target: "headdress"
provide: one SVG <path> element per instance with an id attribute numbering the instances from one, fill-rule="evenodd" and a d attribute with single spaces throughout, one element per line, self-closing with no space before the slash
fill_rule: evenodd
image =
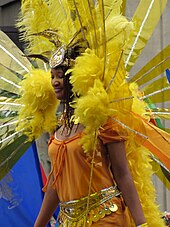
<path id="1" fill-rule="evenodd" d="M 128 74 L 141 52 L 150 37 L 167 2 L 166 0 L 162 1 L 161 10 L 157 1 L 141 1 L 133 18 L 133 22 L 129 22 L 122 14 L 121 8 L 122 4 L 122 0 L 102 1 L 82 1 L 74 0 L 68 1 L 64 0 L 60 1 L 50 0 L 46 1 L 40 0 L 31 1 L 25 0 L 22 5 L 20 19 L 18 23 L 23 39 L 28 43 L 26 51 L 29 55 L 38 55 L 51 60 L 49 61 L 52 68 L 61 64 L 71 66 L 66 74 L 71 72 L 70 80 L 73 86 L 73 92 L 80 96 L 75 102 L 74 106 L 75 110 L 75 118 L 85 126 L 84 136 L 82 139 L 83 148 L 87 154 L 93 155 L 95 151 L 95 145 L 98 129 L 106 122 L 109 117 L 128 132 L 129 138 L 127 145 L 127 155 L 129 163 L 139 194 L 147 220 L 150 226 L 163 226 L 162 222 L 158 219 L 153 219 L 150 215 L 149 206 L 152 207 L 152 213 L 156 218 L 160 215 L 154 203 L 153 189 L 148 178 L 152 173 L 148 149 L 141 148 L 141 142 L 152 151 L 156 160 L 160 159 L 164 168 L 170 169 L 169 163 L 170 157 L 169 153 L 161 149 L 160 144 L 155 145 L 152 138 L 146 133 L 150 130 L 162 138 L 169 138 L 169 135 L 159 129 L 150 123 L 151 118 L 164 117 L 169 116 L 169 109 L 160 109 L 154 106 L 152 102 L 156 103 L 155 96 L 159 103 L 161 99 L 160 93 L 163 92 L 168 101 L 168 91 L 170 87 L 168 83 L 162 88 L 152 89 L 163 79 L 158 79 L 149 85 L 145 84 L 152 76 L 153 79 L 152 69 L 157 76 L 164 71 L 167 63 L 169 60 L 168 55 L 169 45 L 147 65 L 132 78 L 128 78 Z M 42 120 L 38 124 L 43 126 L 44 118 L 50 113 L 41 107 L 47 106 L 48 99 L 46 104 L 41 106 L 41 103 L 33 102 L 36 111 L 29 110 L 36 115 L 31 117 L 31 119 L 21 115 L 20 124 L 25 129 L 24 120 L 28 119 L 30 122 L 36 118 Z M 38 98 L 46 100 L 46 95 L 41 96 L 46 86 L 43 88 L 38 87 L 35 91 L 39 91 L 34 96 Z M 36 126 L 32 124 L 27 131 L 27 136 L 31 135 L 35 136 L 35 132 Z M 34 76 L 34 71 L 29 70 L 27 77 L 31 78 L 30 85 L 35 84 L 32 80 Z M 47 71 L 46 66 L 41 60 L 37 60 L 37 65 Z M 139 90 L 138 86 L 145 85 L 145 92 Z M 163 141 L 169 149 L 170 145 L 167 139 Z M 135 174 L 142 172 L 144 167 L 147 175 Z M 163 52 L 165 59 L 160 59 Z M 30 98 L 25 98 L 28 105 Z M 27 113 L 26 109 L 20 113 Z M 145 178 L 145 185 L 143 185 L 143 178 Z M 31 69 L 30 63 L 27 63 Z M 94 150 L 90 151 L 92 146 Z M 155 20 L 152 19 L 156 15 Z M 74 57 L 72 53 L 76 53 Z"/>

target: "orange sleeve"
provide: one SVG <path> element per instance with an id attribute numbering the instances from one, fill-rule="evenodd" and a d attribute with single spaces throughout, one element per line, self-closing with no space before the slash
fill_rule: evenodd
<path id="1" fill-rule="evenodd" d="M 49 146 L 54 138 L 54 134 L 52 134 L 51 133 L 50 138 L 48 142 L 48 146 Z"/>
<path id="2" fill-rule="evenodd" d="M 119 124 L 113 120 L 114 119 L 109 118 L 106 124 L 102 126 L 99 130 L 99 138 L 102 140 L 103 144 L 118 142 L 122 141 L 126 141 L 128 136 L 127 131 Z"/>

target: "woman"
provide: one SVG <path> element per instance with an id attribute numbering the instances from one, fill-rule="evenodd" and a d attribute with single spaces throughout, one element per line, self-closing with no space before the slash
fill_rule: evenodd
<path id="1" fill-rule="evenodd" d="M 134 183 L 128 167 L 128 163 L 126 159 L 125 147 L 124 143 L 126 139 L 126 135 L 121 135 L 113 128 L 118 126 L 109 119 L 106 124 L 101 127 L 99 131 L 99 135 L 97 141 L 97 147 L 94 159 L 85 154 L 79 142 L 83 134 L 84 126 L 73 121 L 71 117 L 73 110 L 68 104 L 72 98 L 72 93 L 68 86 L 69 75 L 64 76 L 67 69 L 64 65 L 60 65 L 51 69 L 51 80 L 57 99 L 64 100 L 66 107 L 61 125 L 57 129 L 51 137 L 49 144 L 49 154 L 52 164 L 52 170 L 49 176 L 47 184 L 44 188 L 45 194 L 41 209 L 36 221 L 34 227 L 45 227 L 60 202 L 60 210 L 59 221 L 62 226 L 113 226 L 117 227 L 130 226 L 130 218 L 127 207 L 129 208 L 132 217 L 136 226 L 147 226 L 146 222 Z"/>
<path id="2" fill-rule="evenodd" d="M 57 1 L 53 0 L 47 1 L 26 1 L 22 3 L 21 16 L 18 25 L 28 46 L 26 50 L 30 57 L 38 57 L 47 63 L 51 53 L 58 48 L 50 63 L 52 70 L 52 82 L 57 98 L 64 101 L 64 111 L 56 130 L 49 142 L 49 153 L 52 164 L 52 170 L 45 188 L 46 193 L 41 210 L 34 227 L 45 226 L 59 203 L 61 209 L 59 220 L 62 226 L 129 226 L 126 204 L 136 225 L 147 226 L 145 217 L 150 227 L 165 227 L 155 200 L 155 192 L 150 180 L 152 173 L 150 153 L 143 145 L 143 139 L 150 138 L 150 132 L 153 126 L 148 123 L 153 113 L 145 99 L 150 93 L 150 86 L 145 86 L 147 95 L 139 91 L 137 84 L 131 81 L 138 81 L 140 86 L 144 75 L 140 73 L 128 80 L 129 71 L 140 54 L 142 49 L 147 42 L 156 24 L 148 21 L 143 25 L 142 21 L 153 17 L 146 18 L 145 14 L 141 13 L 141 19 L 136 23 L 133 19 L 130 23 L 123 15 L 124 1 L 74 1 Z M 23 98 L 21 117 L 19 130 L 23 130 L 30 140 L 36 138 L 44 131 L 52 132 L 56 126 L 55 108 L 51 101 L 54 94 L 52 89 L 52 95 L 45 91 L 48 83 L 45 76 L 47 64 L 42 64 L 38 61 L 37 65 L 41 66 L 44 72 L 35 70 L 27 76 L 30 80 L 23 79 L 28 86 L 23 87 L 23 91 L 31 91 L 29 97 Z M 165 140 L 161 133 L 153 134 L 151 140 L 146 141 L 144 145 L 152 151 L 155 143 L 155 137 L 160 139 L 159 150 Z M 148 5 L 143 0 L 133 17 L 138 19 L 139 12 L 148 12 Z M 72 92 L 79 95 L 77 102 L 71 103 L 73 97 L 69 87 L 69 71 L 72 75 L 70 81 L 73 86 Z M 149 15 L 155 15 L 159 7 L 156 2 L 149 10 Z M 36 89 L 38 84 L 31 81 L 36 79 L 36 74 L 40 75 L 38 82 L 40 89 Z M 35 94 L 33 96 L 29 85 L 34 85 Z M 74 48 L 75 56 L 69 56 Z M 142 46 L 143 35 L 147 38 Z M 160 155 L 160 160 L 165 160 L 164 155 Z M 133 183 L 131 175 L 132 174 L 136 188 Z M 127 164 L 126 155 L 129 163 L 129 169 Z M 139 196 L 142 206 L 143 212 L 138 197 Z M 148 29 L 148 23 L 152 29 Z"/>

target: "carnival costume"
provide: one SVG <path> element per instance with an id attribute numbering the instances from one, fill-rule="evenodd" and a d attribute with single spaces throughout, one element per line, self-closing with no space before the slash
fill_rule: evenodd
<path id="1" fill-rule="evenodd" d="M 50 58 L 50 67 L 54 68 L 63 64 L 70 67 L 66 73 L 66 77 L 71 73 L 70 80 L 76 97 L 71 104 L 75 110 L 72 120 L 86 126 L 82 134 L 73 139 L 79 139 L 79 149 L 67 155 L 68 141 L 60 142 L 52 136 L 50 140 L 52 163 L 52 172 L 55 176 L 53 187 L 60 187 L 61 209 L 60 220 L 62 226 L 80 226 L 85 224 L 89 226 L 104 217 L 120 209 L 115 203 L 115 199 L 121 200 L 121 196 L 117 188 L 111 187 L 113 180 L 104 176 L 108 169 L 106 168 L 107 160 L 101 165 L 101 152 L 98 157 L 100 141 L 104 144 L 116 141 L 125 141 L 128 162 L 139 196 L 147 222 L 150 227 L 165 226 L 160 218 L 160 213 L 155 202 L 155 192 L 150 179 L 152 174 L 151 157 L 169 173 L 170 167 L 170 137 L 168 128 L 163 130 L 154 125 L 151 121 L 158 121 L 158 118 L 169 119 L 169 108 L 163 109 L 156 107 L 156 103 L 163 102 L 161 93 L 164 93 L 164 101 L 169 101 L 168 93 L 170 88 L 169 83 L 170 79 L 168 67 L 170 60 L 168 54 L 170 47 L 169 45 L 134 76 L 130 78 L 128 74 L 151 35 L 166 5 L 166 0 L 158 1 L 141 0 L 131 23 L 122 15 L 125 2 L 120 0 L 104 1 L 59 1 L 51 0 L 45 1 L 39 0 L 31 1 L 25 0 L 22 5 L 20 19 L 18 23 L 24 41 L 28 43 L 25 54 L 28 57 L 38 59 L 31 64 L 25 56 L 18 50 L 13 50 L 3 40 L 7 40 L 4 34 L 0 33 L 3 39 L 0 45 L 1 51 L 7 55 L 5 62 L 1 62 L 0 68 L 5 76 L 0 76 L 1 82 L 1 118 L 3 122 L 2 150 L 3 158 L 0 165 L 0 170 L 7 166 L 2 175 L 6 173 L 26 149 L 32 140 L 36 139 L 44 131 L 52 132 L 58 123 L 56 121 L 56 113 L 57 103 L 53 89 L 50 83 L 50 76 L 47 62 Z M 78 163 L 86 163 L 81 161 L 81 155 L 87 162 L 82 171 L 86 177 L 80 191 L 72 190 L 80 178 L 80 173 L 74 178 L 68 172 L 68 163 L 77 170 L 82 168 Z M 149 81 L 162 73 L 167 69 L 166 76 L 157 78 L 151 82 Z M 71 51 L 78 52 L 79 57 L 71 58 Z M 54 150 L 53 146 L 58 147 L 58 156 L 54 156 Z M 77 162 L 70 162 L 74 157 L 80 158 Z M 77 204 L 83 207 L 83 213 L 77 208 Z M 71 189 L 66 193 L 63 183 L 68 191 L 69 184 Z M 100 178 L 104 179 L 100 188 Z M 143 90 L 139 89 L 141 85 L 145 86 Z M 96 168 L 102 166 L 102 172 Z M 164 82 L 164 88 L 159 86 Z M 17 124 L 17 132 L 14 131 Z M 80 152 L 79 156 L 75 152 Z M 95 176 L 99 180 L 94 180 Z"/>

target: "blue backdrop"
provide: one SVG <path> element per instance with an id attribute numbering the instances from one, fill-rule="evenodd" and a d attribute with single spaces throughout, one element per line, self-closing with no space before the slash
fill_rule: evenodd
<path id="1" fill-rule="evenodd" d="M 43 197 L 43 193 L 41 189 L 43 185 L 42 180 L 36 146 L 34 143 L 25 153 L 15 165 L 12 169 L 0 182 L 0 227 L 33 227 L 42 202 Z"/>

